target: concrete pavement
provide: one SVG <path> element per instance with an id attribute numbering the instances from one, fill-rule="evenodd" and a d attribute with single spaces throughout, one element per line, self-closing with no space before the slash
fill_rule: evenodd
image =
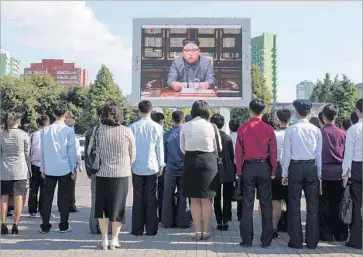
<path id="1" fill-rule="evenodd" d="M 279 257 L 286 256 L 290 257 L 301 256 L 319 256 L 323 257 L 340 256 L 361 256 L 363 252 L 344 247 L 342 243 L 320 243 L 316 251 L 305 248 L 298 250 L 287 248 L 288 237 L 286 233 L 280 233 L 280 238 L 274 240 L 270 248 L 264 249 L 260 247 L 259 237 L 261 233 L 261 223 L 257 210 L 254 214 L 255 234 L 254 247 L 249 249 L 241 248 L 238 244 L 240 240 L 238 227 L 239 225 L 236 219 L 236 203 L 233 204 L 233 220 L 230 225 L 230 231 L 217 231 L 214 216 L 212 220 L 212 235 L 209 241 L 195 242 L 189 237 L 193 229 L 165 229 L 160 227 L 158 235 L 151 237 L 144 236 L 138 237 L 130 235 L 132 196 L 132 187 L 130 186 L 128 201 L 127 221 L 120 235 L 120 242 L 123 248 L 112 251 L 103 251 L 99 249 L 101 240 L 99 235 L 91 235 L 88 226 L 88 221 L 90 209 L 90 182 L 85 173 L 81 173 L 78 178 L 76 191 L 77 202 L 80 212 L 71 214 L 70 221 L 72 232 L 64 234 L 57 232 L 59 215 L 56 208 L 56 198 L 54 202 L 53 212 L 57 217 L 52 219 L 53 229 L 49 234 L 38 234 L 41 218 L 28 218 L 27 207 L 25 207 L 19 228 L 21 233 L 16 236 L 7 235 L 1 238 L 1 257 L 15 256 L 21 257 L 82 256 L 127 256 L 139 257 L 144 256 L 151 257 L 155 256 L 160 257 L 166 256 L 170 257 L 185 256 L 190 257 L 199 256 L 203 257 L 240 256 L 245 257 L 270 256 Z M 8 219 L 8 224 L 11 229 L 12 220 Z"/>

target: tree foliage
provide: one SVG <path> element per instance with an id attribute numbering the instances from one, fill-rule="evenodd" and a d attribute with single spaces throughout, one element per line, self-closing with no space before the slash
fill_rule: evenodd
<path id="1" fill-rule="evenodd" d="M 53 116 L 52 110 L 58 101 L 65 98 L 65 89 L 55 82 L 51 76 L 47 75 L 34 75 L 36 76 L 17 79 L 10 77 L 4 77 L 1 81 L 1 99 L 2 103 L 1 110 L 2 117 L 6 112 L 13 111 L 23 112 L 22 128 L 27 131 L 32 131 L 37 129 L 36 120 L 39 114 L 47 114 L 52 120 Z"/>
<path id="2" fill-rule="evenodd" d="M 342 120 L 349 117 L 350 113 L 354 110 L 356 101 L 359 99 L 358 91 L 354 84 L 346 75 L 342 75 L 342 79 L 341 80 L 337 74 L 333 82 L 330 77 L 330 74 L 327 73 L 323 81 L 319 80 L 317 82 L 310 97 L 310 101 L 318 103 L 332 103 L 338 106 L 339 110 L 339 115 L 337 123 L 341 124 Z"/>
<path id="3" fill-rule="evenodd" d="M 82 114 L 80 120 L 80 124 L 82 124 L 81 130 L 83 132 L 89 127 L 97 123 L 98 121 L 97 112 L 97 108 L 105 103 L 110 100 L 114 100 L 118 102 L 123 110 L 125 107 L 125 100 L 120 89 L 113 80 L 113 76 L 110 70 L 104 65 L 102 65 L 99 71 L 93 84 L 90 85 L 87 95 Z"/>
<path id="4" fill-rule="evenodd" d="M 266 85 L 266 81 L 257 65 L 253 64 L 252 67 L 251 73 L 252 73 L 251 77 L 252 83 L 251 88 L 252 86 L 252 99 L 259 99 L 264 100 L 267 105 L 271 103 L 272 97 L 271 93 L 267 86 Z M 231 119 L 235 119 L 242 123 L 248 120 L 249 118 L 248 109 L 246 108 L 235 108 L 231 110 Z"/>

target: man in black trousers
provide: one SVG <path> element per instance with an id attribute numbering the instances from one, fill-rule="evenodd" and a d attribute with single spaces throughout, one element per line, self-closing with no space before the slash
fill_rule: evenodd
<path id="1" fill-rule="evenodd" d="M 235 153 L 235 157 L 237 174 L 241 175 L 243 188 L 242 217 L 241 216 L 240 231 L 242 242 L 239 244 L 244 247 L 251 247 L 253 242 L 253 212 L 256 188 L 260 199 L 260 203 L 262 214 L 262 233 L 261 237 L 262 247 L 269 247 L 271 243 L 273 235 L 272 210 L 271 179 L 274 179 L 277 166 L 277 150 L 276 137 L 273 128 L 261 120 L 262 115 L 265 108 L 265 103 L 261 100 L 252 100 L 249 105 L 250 120 L 244 124 L 238 129 Z"/>
<path id="2" fill-rule="evenodd" d="M 301 219 L 300 203 L 303 189 L 305 194 L 307 208 L 306 237 L 305 241 L 309 249 L 316 249 L 319 239 L 318 201 L 322 164 L 322 135 L 320 129 L 310 123 L 307 118 L 311 111 L 312 105 L 309 100 L 296 100 L 292 103 L 295 108 L 295 114 L 298 121 L 293 125 L 287 128 L 285 133 L 284 142 L 283 172 L 282 174 L 284 186 L 288 184 L 288 232 L 290 239 L 288 246 L 292 248 L 301 249 L 303 242 L 303 235 Z"/>
<path id="3" fill-rule="evenodd" d="M 153 121 L 151 118 L 152 105 L 150 101 L 144 100 L 138 104 L 139 113 L 141 119 L 133 123 L 130 128 L 134 135 L 136 140 L 136 159 L 132 166 L 133 201 L 132 212 L 132 229 L 131 233 L 136 236 L 142 236 L 145 230 L 147 236 L 152 236 L 157 234 L 158 228 L 158 218 L 157 211 L 158 207 L 157 196 L 157 178 L 163 174 L 163 168 L 165 167 L 164 158 L 163 129 L 161 125 Z"/>
<path id="4" fill-rule="evenodd" d="M 346 186 L 349 178 L 350 186 L 350 192 L 353 203 L 353 211 L 352 222 L 350 226 L 350 239 L 345 245 L 352 248 L 358 249 L 362 249 L 362 177 L 362 158 L 363 153 L 362 146 L 362 120 L 363 116 L 362 109 L 362 98 L 357 101 L 356 106 L 356 113 L 359 118 L 358 122 L 350 127 L 347 132 L 345 147 L 344 157 L 342 166 L 343 168 L 343 186 Z"/>

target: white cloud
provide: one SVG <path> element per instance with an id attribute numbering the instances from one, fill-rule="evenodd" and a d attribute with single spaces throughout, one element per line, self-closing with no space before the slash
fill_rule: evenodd
<path id="1" fill-rule="evenodd" d="M 107 65 L 114 73 L 116 82 L 124 89 L 128 89 L 131 84 L 130 77 L 132 54 L 131 49 L 124 46 L 122 37 L 112 34 L 106 26 L 96 18 L 91 8 L 87 6 L 85 1 L 39 1 L 35 2 L 31 1 L 22 2 L 16 1 L 12 2 L 8 1 L 2 3 L 1 13 L 2 21 L 12 29 L 11 34 L 3 36 L 11 36 L 13 40 L 26 46 L 54 51 L 52 58 L 63 58 L 91 71 L 91 76 L 89 79 L 94 80 L 97 70 L 101 64 Z M 41 60 L 34 60 L 35 63 Z M 45 59 L 50 56 L 44 56 Z"/>

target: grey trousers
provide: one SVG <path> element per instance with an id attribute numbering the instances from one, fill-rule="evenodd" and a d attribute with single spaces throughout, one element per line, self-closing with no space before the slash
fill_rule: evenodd
<path id="1" fill-rule="evenodd" d="M 190 210 L 188 201 L 183 194 L 183 176 L 176 176 L 171 172 L 166 171 L 164 178 L 164 193 L 163 200 L 162 219 L 161 221 L 163 226 L 168 228 L 172 227 L 187 228 L 191 226 L 192 222 Z M 176 202 L 174 199 L 175 191 L 177 188 L 177 196 Z"/>
<path id="2" fill-rule="evenodd" d="M 98 221 L 96 217 L 95 219 L 95 207 L 96 189 L 96 177 L 95 175 L 91 175 L 91 208 L 89 220 L 89 226 L 91 234 L 97 234 Z"/>
<path id="3" fill-rule="evenodd" d="M 95 208 L 96 190 L 96 175 L 92 174 L 94 175 L 91 175 L 91 208 L 89 220 L 89 227 L 91 234 L 97 234 L 97 229 L 99 225 L 98 220 L 99 219 L 95 218 Z M 109 233 L 113 232 L 112 231 L 112 225 L 110 221 L 109 226 Z"/>

